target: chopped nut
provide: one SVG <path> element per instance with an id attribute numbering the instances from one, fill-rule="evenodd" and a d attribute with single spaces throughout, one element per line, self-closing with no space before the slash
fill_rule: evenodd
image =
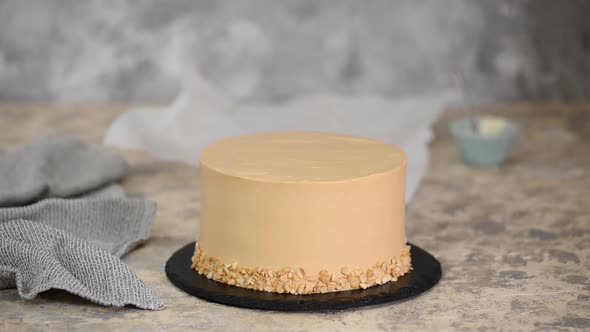
<path id="1" fill-rule="evenodd" d="M 349 275 L 350 273 L 350 269 L 349 271 L 348 267 L 342 267 L 340 270 L 341 274 L 345 275 Z"/>
<path id="2" fill-rule="evenodd" d="M 319 274 L 319 278 L 322 282 L 326 283 L 329 282 L 331 277 L 328 271 L 324 270 L 321 270 Z"/>
<path id="3" fill-rule="evenodd" d="M 302 294 L 304 290 L 306 285 L 303 283 L 302 283 L 298 285 L 297 289 L 297 293 Z"/>
<path id="4" fill-rule="evenodd" d="M 316 285 L 315 283 L 311 282 L 306 282 L 305 285 L 305 289 L 307 292 L 308 290 L 310 294 L 311 293 Z"/>
<path id="5" fill-rule="evenodd" d="M 359 277 L 359 279 L 361 283 L 365 283 L 367 280 L 366 276 L 365 274 L 361 274 Z"/>
<path id="6" fill-rule="evenodd" d="M 291 281 L 290 281 L 285 284 L 285 289 L 291 291 L 289 290 L 295 289 L 296 289 L 296 288 L 295 284 Z"/>
<path id="7" fill-rule="evenodd" d="M 198 241 L 195 247 L 195 253 L 191 258 L 191 267 L 208 278 L 241 287 L 271 292 L 297 294 L 303 294 L 322 293 L 350 289 L 365 289 L 377 284 L 383 284 L 390 281 L 397 281 L 399 277 L 412 270 L 409 246 L 405 246 L 399 256 L 384 261 L 380 258 L 374 266 L 365 270 L 357 269 L 351 270 L 347 267 L 342 267 L 339 274 L 324 270 L 314 275 L 307 275 L 302 268 L 292 268 L 288 266 L 276 271 L 268 268 L 258 267 L 249 268 L 239 267 L 237 263 L 228 264 L 215 257 L 210 257 L 204 254 Z"/>
<path id="8" fill-rule="evenodd" d="M 279 271 L 278 275 L 281 276 L 286 274 L 289 273 L 290 269 L 289 267 L 284 267 L 284 268 L 280 270 L 282 271 Z"/>
<path id="9" fill-rule="evenodd" d="M 300 279 L 304 279 L 304 273 L 303 269 L 299 268 L 296 273 L 297 277 Z"/>

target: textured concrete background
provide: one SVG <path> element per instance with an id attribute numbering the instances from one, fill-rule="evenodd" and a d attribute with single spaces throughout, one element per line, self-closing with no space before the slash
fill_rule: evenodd
<path id="1" fill-rule="evenodd" d="M 240 100 L 280 100 L 304 93 L 328 91 L 351 94 L 414 95 L 463 86 L 466 101 L 551 100 L 573 100 L 590 99 L 590 1 L 523 0 L 519 1 L 456 0 L 334 1 L 319 2 L 311 0 L 285 1 L 261 0 L 232 1 L 150 0 L 101 1 L 53 0 L 0 0 L 0 101 L 164 103 L 171 100 L 177 92 L 181 74 L 199 71 L 216 85 Z"/>

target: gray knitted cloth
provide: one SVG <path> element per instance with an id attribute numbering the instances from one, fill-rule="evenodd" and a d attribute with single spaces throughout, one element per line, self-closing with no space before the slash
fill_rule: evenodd
<path id="1" fill-rule="evenodd" d="M 49 289 L 61 289 L 88 299 L 99 304 L 115 306 L 133 305 L 139 308 L 155 310 L 163 308 L 162 302 L 119 258 L 149 237 L 149 231 L 155 215 L 156 206 L 154 202 L 139 198 L 128 198 L 120 187 L 112 183 L 126 175 L 127 166 L 123 159 L 103 148 L 88 145 L 69 137 L 49 137 L 42 141 L 7 152 L 0 151 L 0 290 L 15 287 L 23 298 L 32 299 L 39 293 Z"/>

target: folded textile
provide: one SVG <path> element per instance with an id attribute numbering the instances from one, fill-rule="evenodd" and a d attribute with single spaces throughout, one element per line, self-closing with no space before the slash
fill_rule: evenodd
<path id="1" fill-rule="evenodd" d="M 142 283 L 139 279 L 119 258 L 149 237 L 149 231 L 155 215 L 156 206 L 154 202 L 140 198 L 127 198 L 121 187 L 112 183 L 125 175 L 127 167 L 123 159 L 104 148 L 87 145 L 72 138 L 64 137 L 49 137 L 44 141 L 0 154 L 0 289 L 17 287 L 19 295 L 27 299 L 34 298 L 38 293 L 52 288 L 65 290 L 103 305 L 122 306 L 129 304 L 144 309 L 159 310 L 164 306 L 157 295 Z"/>
<path id="2" fill-rule="evenodd" d="M 68 197 L 81 194 L 122 178 L 126 174 L 127 166 L 124 160 L 112 152 L 101 147 L 89 145 L 70 137 L 64 136 L 51 136 L 37 142 L 9 151 L 0 151 L 0 207 L 22 205 L 47 197 Z"/>
<path id="3" fill-rule="evenodd" d="M 103 305 L 121 306 L 132 304 L 139 308 L 155 310 L 163 307 L 156 294 L 144 285 L 139 279 L 120 259 L 80 238 L 52 227 L 25 220 L 13 220 L 0 223 L 0 267 L 8 277 L 14 277 L 20 296 L 27 299 L 34 298 L 38 293 L 50 289 L 62 289 Z"/>

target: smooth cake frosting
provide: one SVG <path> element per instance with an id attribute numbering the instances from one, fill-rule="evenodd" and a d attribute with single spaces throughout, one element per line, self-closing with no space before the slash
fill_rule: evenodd
<path id="1" fill-rule="evenodd" d="M 406 157 L 400 149 L 386 143 L 365 138 L 326 133 L 310 132 L 288 132 L 251 135 L 223 140 L 204 150 L 200 159 L 201 163 L 214 170 L 228 175 L 255 180 L 278 182 L 319 182 L 348 181 L 352 179 L 389 171 L 405 164 Z"/>
<path id="2" fill-rule="evenodd" d="M 407 160 L 405 154 L 398 148 L 389 144 L 365 138 L 328 133 L 308 132 L 286 132 L 242 136 L 223 140 L 208 147 L 201 153 L 201 227 L 193 265 L 199 272 L 211 278 L 231 284 L 254 289 L 302 294 L 366 287 L 396 279 L 410 269 L 410 259 L 405 234 L 405 173 Z"/>

